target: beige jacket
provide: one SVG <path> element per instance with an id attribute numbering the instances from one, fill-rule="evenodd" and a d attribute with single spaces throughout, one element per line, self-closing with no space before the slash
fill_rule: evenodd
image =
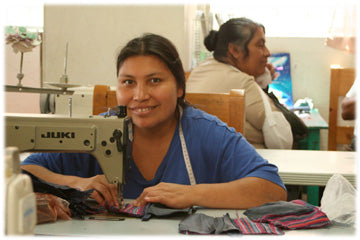
<path id="1" fill-rule="evenodd" d="M 242 72 L 230 65 L 219 62 L 212 58 L 210 58 L 202 63 L 193 70 L 191 72 L 186 84 L 186 91 L 189 92 L 216 93 L 229 93 L 231 89 L 245 89 L 245 118 L 244 135 L 248 142 L 252 144 L 256 148 L 265 148 L 264 139 L 262 129 L 265 117 L 265 113 L 264 106 L 261 95 L 260 96 L 262 90 L 255 81 L 254 77 Z M 273 111 L 279 111 L 273 103 L 271 99 L 267 97 Z"/>

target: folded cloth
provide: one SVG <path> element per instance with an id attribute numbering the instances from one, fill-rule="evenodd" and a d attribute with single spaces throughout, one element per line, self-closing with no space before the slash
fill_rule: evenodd
<path id="1" fill-rule="evenodd" d="M 230 233 L 253 234 L 284 234 L 281 230 L 276 227 L 266 223 L 255 223 L 246 218 L 231 219 L 228 213 L 222 217 L 211 217 L 204 214 L 193 214 L 180 222 L 179 227 L 179 232 L 183 234 L 223 234 Z"/>
<path id="2" fill-rule="evenodd" d="M 166 217 L 177 214 L 191 214 L 193 210 L 193 208 L 178 209 L 170 208 L 162 204 L 156 203 L 147 203 L 145 206 L 137 207 L 129 203 L 126 203 L 123 209 L 121 209 L 117 207 L 106 207 L 107 209 L 110 213 L 119 214 L 125 214 L 130 216 L 142 218 L 143 222 L 149 220 L 152 216 L 161 217 Z"/>
<path id="3" fill-rule="evenodd" d="M 238 229 L 232 222 L 228 214 L 223 217 L 213 217 L 203 214 L 194 214 L 189 216 L 183 220 L 179 224 L 179 232 L 185 234 L 218 234 L 230 231 L 238 231 Z"/>
<path id="4" fill-rule="evenodd" d="M 162 204 L 158 203 L 150 203 L 145 209 L 144 215 L 142 219 L 144 221 L 145 221 L 149 220 L 152 216 L 161 217 L 165 217 L 177 215 L 183 215 L 192 214 L 195 210 L 194 208 L 190 207 L 191 208 L 178 209 L 170 208 Z"/>
<path id="5" fill-rule="evenodd" d="M 301 200 L 294 200 L 290 202 L 279 201 L 274 203 L 268 203 L 258 207 L 251 208 L 243 213 L 250 219 L 255 222 L 272 224 L 275 226 L 285 229 L 301 229 L 320 228 L 328 225 L 330 222 L 326 214 L 317 207 L 307 203 Z"/>
<path id="6" fill-rule="evenodd" d="M 279 235 L 284 234 L 282 230 L 272 224 L 262 223 L 253 222 L 247 218 L 239 218 L 233 220 L 236 225 L 239 229 L 241 233 L 245 235 L 256 234 L 270 234 Z"/>
<path id="7" fill-rule="evenodd" d="M 260 206 L 251 208 L 245 211 L 244 214 L 252 220 L 256 221 L 263 217 L 264 216 L 270 216 L 268 215 L 277 216 L 282 216 L 291 214 L 294 215 L 298 215 L 306 213 L 313 212 L 314 208 L 314 207 L 306 204 L 302 204 L 299 199 L 297 202 L 296 199 L 293 203 L 293 201 L 289 202 L 281 201 L 269 203 L 266 203 Z"/>
<path id="8" fill-rule="evenodd" d="M 129 203 L 126 203 L 123 209 L 121 209 L 118 207 L 110 207 L 106 206 L 107 211 L 114 214 L 125 214 L 129 216 L 138 217 L 143 217 L 145 213 L 145 208 L 148 207 L 149 204 L 140 207 L 136 207 L 133 205 Z"/>

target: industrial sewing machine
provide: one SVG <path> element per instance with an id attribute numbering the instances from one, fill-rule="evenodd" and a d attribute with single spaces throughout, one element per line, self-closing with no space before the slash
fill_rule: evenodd
<path id="1" fill-rule="evenodd" d="M 117 184 L 118 192 L 118 201 L 121 208 L 124 204 L 123 197 L 123 184 L 125 183 L 126 145 L 128 137 L 127 134 L 127 126 L 126 107 L 120 106 L 117 116 L 106 115 L 102 116 L 76 117 L 68 117 L 56 115 L 40 114 L 5 114 L 5 143 L 6 147 L 14 146 L 18 148 L 20 152 L 82 152 L 92 154 L 98 161 L 109 183 Z"/>

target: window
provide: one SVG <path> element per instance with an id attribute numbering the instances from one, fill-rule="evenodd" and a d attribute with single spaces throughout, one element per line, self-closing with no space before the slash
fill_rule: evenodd
<path id="1" fill-rule="evenodd" d="M 278 0 L 274 1 L 255 1 L 255 3 L 244 3 L 244 1 L 233 1 L 232 3 L 221 1 L 214 1 L 204 7 L 199 7 L 197 12 L 194 26 L 195 40 L 194 45 L 195 49 L 192 60 L 193 67 L 211 55 L 204 46 L 203 41 L 207 34 L 211 30 L 218 30 L 220 25 L 231 18 L 240 17 L 246 17 L 264 25 L 266 30 L 266 37 L 284 37 L 307 38 L 324 38 L 324 44 L 327 37 L 329 39 L 325 42 L 329 46 L 348 51 L 354 51 L 355 40 L 356 6 L 355 2 L 349 1 L 332 1 L 304 0 L 294 4 L 294 1 L 285 1 Z M 208 29 L 204 30 L 203 22 L 210 23 L 205 25 Z M 337 43 L 341 41 L 341 46 Z"/>
<path id="2" fill-rule="evenodd" d="M 23 2 L 19 3 L 7 3 L 3 7 L 1 15 L 2 19 L 2 24 L 5 26 L 22 26 L 26 27 L 30 30 L 42 32 L 43 24 L 43 3 L 28 3 Z"/>
<path id="3" fill-rule="evenodd" d="M 244 4 L 239 1 L 239 3 L 234 2 L 234 4 L 224 4 L 220 1 L 210 4 L 210 11 L 215 14 L 220 14 L 224 21 L 234 17 L 246 17 L 251 19 L 264 25 L 266 29 L 266 37 L 327 37 L 334 17 L 335 10 L 339 11 L 346 6 L 343 4 L 339 4 L 329 1 L 313 1 L 313 3 L 306 1 L 302 1 L 296 4 L 292 1 L 272 1 L 264 2 L 261 4 Z"/>

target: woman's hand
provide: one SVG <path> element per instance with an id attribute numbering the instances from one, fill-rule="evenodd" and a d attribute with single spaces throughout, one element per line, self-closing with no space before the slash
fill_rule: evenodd
<path id="1" fill-rule="evenodd" d="M 44 167 L 37 165 L 30 164 L 21 166 L 21 168 L 46 181 L 56 184 L 63 185 L 78 189 L 82 191 L 86 191 L 91 189 L 95 189 L 90 196 L 90 197 L 96 200 L 100 205 L 104 205 L 106 203 L 110 206 L 119 206 L 117 199 L 117 185 L 108 183 L 104 175 L 99 175 L 92 177 L 88 178 L 84 178 L 76 176 L 72 176 L 55 173 L 51 171 Z"/>
<path id="2" fill-rule="evenodd" d="M 271 63 L 267 63 L 266 67 L 267 67 L 270 72 L 272 80 L 276 79 L 279 74 L 275 72 L 275 68 L 274 67 Z"/>
<path id="3" fill-rule="evenodd" d="M 210 208 L 242 209 L 246 209 L 264 204 L 268 202 L 282 201 L 286 201 L 287 197 L 286 189 L 268 180 L 256 177 L 246 177 L 244 178 L 224 183 L 201 184 L 191 185 L 184 185 L 168 183 L 159 183 L 158 185 L 144 189 L 143 193 L 133 202 L 133 205 L 138 207 L 144 205 L 149 202 L 155 202 L 160 203 L 172 208 L 187 208 L 193 206 L 200 206 Z"/>
<path id="4" fill-rule="evenodd" d="M 133 203 L 134 206 L 142 206 L 149 202 L 155 202 L 163 204 L 171 208 L 187 208 L 193 206 L 194 193 L 192 191 L 192 186 L 187 185 L 183 185 L 171 183 L 166 183 L 162 182 L 154 186 L 146 188 L 143 192 Z"/>
<path id="5" fill-rule="evenodd" d="M 115 184 L 109 184 L 104 175 L 96 175 L 96 176 L 89 178 L 78 178 L 74 181 L 73 186 L 83 191 L 94 189 L 93 193 L 89 196 L 92 198 L 97 201 L 100 205 L 105 205 L 105 201 L 109 206 L 119 206 L 118 202 L 117 201 L 117 188 Z"/>

